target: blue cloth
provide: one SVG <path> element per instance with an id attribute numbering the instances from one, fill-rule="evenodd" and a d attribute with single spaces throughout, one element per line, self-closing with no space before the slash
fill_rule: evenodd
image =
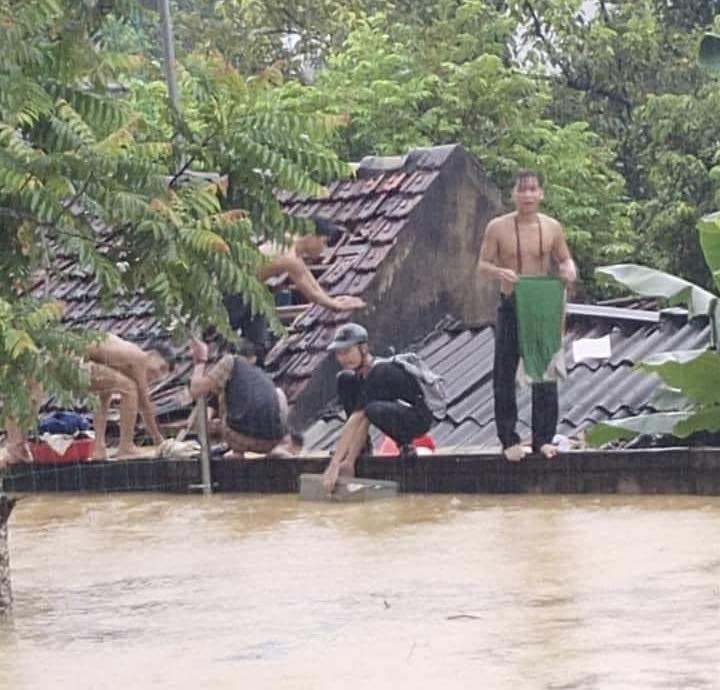
<path id="1" fill-rule="evenodd" d="M 49 414 L 43 415 L 38 422 L 38 430 L 40 434 L 46 433 L 72 435 L 81 431 L 87 431 L 90 427 L 89 421 L 84 415 L 71 411 L 60 410 Z"/>

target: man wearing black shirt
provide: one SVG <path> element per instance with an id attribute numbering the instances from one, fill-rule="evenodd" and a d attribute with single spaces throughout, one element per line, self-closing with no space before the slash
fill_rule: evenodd
<path id="1" fill-rule="evenodd" d="M 280 389 L 275 388 L 271 378 L 263 371 L 253 364 L 252 358 L 239 355 L 225 354 L 209 370 L 205 371 L 208 355 L 208 348 L 204 342 L 194 339 L 190 343 L 194 365 L 190 383 L 190 392 L 193 398 L 213 394 L 217 395 L 222 436 L 229 448 L 228 459 L 242 459 L 244 452 L 269 453 L 286 435 L 286 424 L 288 409 L 286 398 Z"/>
<path id="2" fill-rule="evenodd" d="M 369 425 L 373 424 L 398 444 L 402 457 L 413 453 L 411 441 L 429 430 L 433 419 L 419 384 L 400 364 L 389 361 L 374 362 L 368 347 L 368 335 L 365 328 L 355 323 L 348 323 L 338 328 L 333 341 L 328 349 L 334 353 L 342 369 L 337 378 L 338 395 L 347 415 L 347 421 L 342 430 L 338 444 L 324 475 L 323 483 L 327 491 L 332 492 L 339 475 L 354 476 L 355 462 L 366 443 Z"/>

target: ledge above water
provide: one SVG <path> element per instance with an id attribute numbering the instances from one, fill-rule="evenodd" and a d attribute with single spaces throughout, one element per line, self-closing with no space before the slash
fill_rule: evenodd
<path id="1" fill-rule="evenodd" d="M 394 458 L 362 458 L 358 464 L 358 476 L 399 481 L 402 491 L 410 493 L 455 493 L 478 494 L 523 493 L 573 494 L 681 494 L 720 495 L 720 448 L 667 448 L 604 451 L 571 451 L 551 460 L 532 455 L 519 464 L 509 463 L 498 453 L 436 454 L 419 458 L 411 464 L 404 465 Z M 145 491 L 189 493 L 200 483 L 200 465 L 197 459 L 142 459 L 55 465 L 13 465 L 0 474 L 3 491 L 13 493 L 38 492 L 112 492 Z M 280 459 L 212 460 L 211 467 L 214 490 L 220 492 L 259 493 L 290 493 L 298 491 L 300 474 L 322 472 L 327 462 L 327 455 Z"/>

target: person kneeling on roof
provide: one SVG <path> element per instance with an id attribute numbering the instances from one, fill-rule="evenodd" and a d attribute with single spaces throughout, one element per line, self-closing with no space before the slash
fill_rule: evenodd
<path id="1" fill-rule="evenodd" d="M 399 445 L 401 458 L 414 457 L 412 440 L 426 433 L 433 423 L 433 415 L 427 404 L 425 395 L 416 377 L 412 376 L 398 361 L 374 359 L 369 350 L 367 330 L 357 323 L 348 323 L 338 328 L 328 350 L 332 351 L 343 370 L 337 375 L 337 394 L 347 414 L 347 420 L 343 428 L 336 448 L 323 477 L 323 483 L 326 490 L 332 492 L 339 476 L 354 476 L 355 462 L 366 445 L 369 425 L 373 424 Z"/>
<path id="2" fill-rule="evenodd" d="M 194 364 L 190 382 L 190 392 L 193 399 L 208 395 L 216 394 L 218 398 L 220 429 L 223 440 L 228 446 L 229 452 L 225 457 L 232 459 L 242 459 L 244 452 L 268 453 L 285 438 L 288 407 L 284 393 L 274 386 L 272 379 L 255 364 L 253 345 L 246 341 L 241 341 L 236 354 L 225 354 L 205 372 L 205 367 L 208 360 L 208 345 L 197 339 L 191 339 L 191 350 Z"/>

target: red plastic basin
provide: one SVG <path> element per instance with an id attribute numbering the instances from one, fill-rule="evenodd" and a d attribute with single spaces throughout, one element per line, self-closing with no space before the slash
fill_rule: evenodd
<path id="1" fill-rule="evenodd" d="M 88 439 L 77 439 L 66 449 L 65 453 L 61 455 L 56 452 L 44 441 L 31 441 L 28 443 L 34 462 L 40 464 L 51 464 L 70 463 L 80 461 L 87 460 L 92 456 L 94 449 L 94 439 L 86 438 Z"/>

